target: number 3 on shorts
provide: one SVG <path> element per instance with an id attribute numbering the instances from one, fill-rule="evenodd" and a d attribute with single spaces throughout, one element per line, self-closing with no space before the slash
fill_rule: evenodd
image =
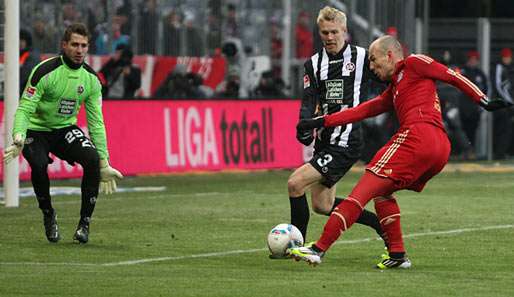
<path id="1" fill-rule="evenodd" d="M 320 167 L 324 167 L 333 160 L 333 157 L 329 154 L 325 154 L 323 157 L 318 159 L 317 162 Z"/>

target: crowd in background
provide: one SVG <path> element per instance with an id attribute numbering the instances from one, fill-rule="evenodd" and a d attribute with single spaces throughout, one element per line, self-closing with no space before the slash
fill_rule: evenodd
<path id="1" fill-rule="evenodd" d="M 59 39 L 65 26 L 75 22 L 85 22 L 91 33 L 89 54 L 110 55 L 111 59 L 98 71 L 102 84 L 105 98 L 134 98 L 141 85 L 141 69 L 132 62 L 133 54 L 142 55 L 183 56 L 197 57 L 208 56 L 226 58 L 227 64 L 224 81 L 215 89 L 204 86 L 202 77 L 196 73 L 188 72 L 185 66 L 180 64 L 175 67 L 157 89 L 151 98 L 274 98 L 297 97 L 302 92 L 285 84 L 281 77 L 281 58 L 283 54 L 282 20 L 280 15 L 273 15 L 265 20 L 270 30 L 266 41 L 251 42 L 249 36 L 259 39 L 259 28 L 243 29 L 241 13 L 233 2 L 223 5 L 214 0 L 209 1 L 211 9 L 205 12 L 200 23 L 195 7 L 158 6 L 158 0 L 144 0 L 136 1 L 120 0 L 65 1 L 58 6 L 55 1 L 43 0 L 38 2 L 38 9 L 22 9 L 22 13 L 30 11 L 32 15 L 22 18 L 22 29 L 20 33 L 20 44 L 21 90 L 32 68 L 40 59 L 40 54 L 59 53 Z M 477 130 L 482 110 L 452 87 L 442 83 L 439 88 L 439 94 L 443 109 L 443 115 L 453 146 L 455 159 L 474 159 L 482 157 L 476 155 Z M 480 55 L 475 51 L 468 51 L 465 65 L 454 65 L 450 49 L 441 57 L 434 57 L 468 78 L 490 96 L 499 96 L 508 101 L 513 102 L 514 69 L 511 50 L 505 47 L 499 57 L 490 57 L 496 63 L 490 74 L 482 71 L 479 66 Z M 302 71 L 302 62 L 321 46 L 315 28 L 315 15 L 302 10 L 295 15 L 293 27 L 295 48 L 293 55 L 298 71 Z M 494 156 L 497 160 L 514 156 L 514 115 L 510 109 L 494 114 L 494 129 Z M 394 117 L 381 116 L 365 122 L 369 151 L 374 152 L 373 147 L 380 147 L 395 128 Z M 256 62 L 261 65 L 267 65 L 248 81 L 244 81 L 256 67 Z M 381 85 L 373 83 L 369 95 L 378 95 L 381 90 Z M 394 26 L 383 30 L 388 34 L 398 36 L 398 31 Z M 348 37 L 352 43 L 359 45 L 357 38 L 350 30 Z M 246 62 L 256 55 L 264 58 L 251 64 Z M 404 53 L 409 54 L 409 46 L 404 44 Z"/>

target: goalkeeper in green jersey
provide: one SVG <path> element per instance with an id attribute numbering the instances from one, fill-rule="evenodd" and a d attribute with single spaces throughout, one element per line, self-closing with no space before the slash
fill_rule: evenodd
<path id="1" fill-rule="evenodd" d="M 43 213 L 45 231 L 48 241 L 57 242 L 60 238 L 55 211 L 52 206 L 49 187 L 48 165 L 53 161 L 49 157 L 49 152 L 72 165 L 79 163 L 83 169 L 83 176 L 81 186 L 81 206 L 79 223 L 73 238 L 81 243 L 87 243 L 89 236 L 89 226 L 99 191 L 108 194 L 116 191 L 116 179 L 123 177 L 121 173 L 109 165 L 105 129 L 101 107 L 102 101 L 100 82 L 94 70 L 84 62 L 89 47 L 89 33 L 85 25 L 77 23 L 66 28 L 61 42 L 62 54 L 42 62 L 33 69 L 22 95 L 15 115 L 13 133 L 13 144 L 6 148 L 4 154 L 4 162 L 9 162 L 16 158 L 21 152 L 31 167 L 31 179 L 39 206 Z M 90 140 L 77 125 L 77 115 L 83 103 L 85 107 Z"/>

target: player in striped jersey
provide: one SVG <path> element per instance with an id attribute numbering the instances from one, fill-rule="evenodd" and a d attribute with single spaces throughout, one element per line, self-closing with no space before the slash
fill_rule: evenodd
<path id="1" fill-rule="evenodd" d="M 320 10 L 317 20 L 319 31 L 323 44 L 323 48 L 305 62 L 304 89 L 300 115 L 300 119 L 311 118 L 316 114 L 325 115 L 358 105 L 366 98 L 367 82 L 374 75 L 369 70 L 369 64 L 366 49 L 346 43 L 346 17 L 344 13 L 331 7 L 326 7 Z M 336 198 L 336 184 L 360 157 L 363 143 L 360 123 L 351 123 L 347 125 L 318 129 L 315 134 L 313 129 L 305 131 L 298 131 L 297 139 L 305 145 L 311 144 L 315 139 L 314 154 L 311 160 L 294 171 L 288 181 L 288 188 L 291 210 L 291 223 L 300 229 L 305 239 L 309 218 L 309 208 L 306 197 L 306 190 L 311 189 L 312 208 L 316 213 L 328 215 L 333 211 L 334 206 L 339 204 L 343 200 Z M 379 235 L 383 235 L 378 219 L 374 213 L 364 210 L 357 222 L 373 227 Z"/>
<path id="2" fill-rule="evenodd" d="M 290 251 L 293 257 L 303 259 L 312 264 L 321 263 L 321 257 L 342 233 L 351 227 L 369 201 L 374 198 L 375 208 L 382 227 L 388 238 L 389 257 L 376 265 L 379 269 L 396 268 L 408 268 L 412 265 L 405 252 L 400 222 L 400 210 L 393 196 L 394 192 L 405 189 L 421 192 L 428 181 L 442 170 L 448 160 L 450 152 L 450 144 L 442 122 L 441 110 L 436 89 L 435 81 L 439 80 L 450 84 L 462 91 L 476 103 L 490 112 L 513 105 L 501 100 L 491 100 L 475 85 L 462 75 L 424 55 L 411 55 L 404 59 L 401 44 L 392 36 L 383 36 L 372 43 L 370 47 L 370 67 L 382 80 L 390 81 L 389 87 L 379 96 L 356 107 L 323 117 L 301 121 L 297 127 L 300 131 L 321 127 L 331 127 L 362 120 L 394 109 L 399 119 L 400 128 L 387 144 L 380 149 L 368 165 L 364 174 L 347 198 L 336 207 L 326 224 L 323 233 L 318 241 L 310 247 L 295 248 Z"/>

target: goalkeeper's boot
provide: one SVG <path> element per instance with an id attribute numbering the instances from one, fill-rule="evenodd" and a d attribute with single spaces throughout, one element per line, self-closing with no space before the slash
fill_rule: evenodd
<path id="1" fill-rule="evenodd" d="M 375 266 L 379 269 L 386 270 L 384 269 L 399 268 L 407 269 L 411 267 L 412 265 L 410 261 L 407 257 L 399 258 L 398 259 L 389 257 L 390 258 L 384 259 L 379 263 Z"/>
<path id="2" fill-rule="evenodd" d="M 88 242 L 89 230 L 89 223 L 87 223 L 80 221 L 74 234 L 73 239 L 78 241 L 79 243 L 84 244 Z"/>
<path id="3" fill-rule="evenodd" d="M 317 248 L 314 244 L 314 242 L 312 242 L 303 247 L 297 247 L 289 249 L 288 252 L 296 261 L 303 260 L 307 262 L 311 265 L 315 266 L 321 263 L 321 259 L 324 255 L 325 253 Z"/>
<path id="4" fill-rule="evenodd" d="M 47 210 L 43 211 L 43 218 L 45 230 L 45 234 L 47 238 L 48 241 L 52 243 L 56 243 L 60 240 L 60 236 L 58 228 L 57 219 L 56 221 L 57 216 L 55 211 L 53 211 Z"/>

